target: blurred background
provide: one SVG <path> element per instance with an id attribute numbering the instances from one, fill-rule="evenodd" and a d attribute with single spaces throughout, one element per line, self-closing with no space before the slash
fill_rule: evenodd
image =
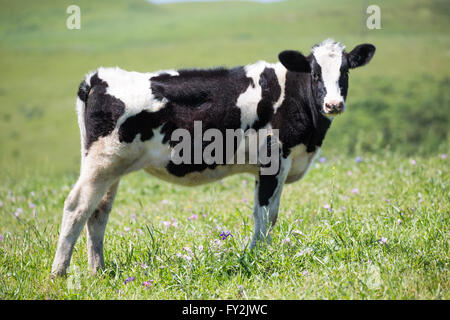
<path id="1" fill-rule="evenodd" d="M 374 59 L 365 67 L 351 71 L 347 112 L 333 123 L 322 150 L 327 157 L 355 156 L 364 153 L 393 152 L 411 156 L 427 156 L 449 151 L 450 72 L 450 0 L 401 0 L 391 1 L 325 0 L 279 1 L 268 3 L 253 1 L 211 1 L 156 4 L 146 0 L 75 1 L 17 0 L 1 1 L 0 24 L 0 176 L 12 175 L 18 178 L 27 171 L 48 175 L 78 172 L 80 153 L 79 131 L 75 111 L 76 92 L 84 74 L 100 66 L 118 66 L 124 69 L 145 72 L 163 69 L 244 65 L 259 60 L 275 62 L 280 51 L 293 48 L 307 54 L 313 45 L 330 37 L 345 44 L 348 51 L 362 42 L 369 42 L 378 47 Z M 366 22 L 370 15 L 365 10 L 373 3 L 381 8 L 381 29 L 367 29 Z M 65 11 L 71 5 L 78 5 L 81 12 L 80 29 L 69 29 L 66 24 L 71 14 Z"/>

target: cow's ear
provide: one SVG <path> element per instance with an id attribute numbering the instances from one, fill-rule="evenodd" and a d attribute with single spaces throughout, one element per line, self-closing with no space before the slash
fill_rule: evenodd
<path id="1" fill-rule="evenodd" d="M 357 46 L 349 53 L 348 54 L 348 58 L 349 68 L 356 68 L 364 65 L 368 63 L 372 58 L 375 52 L 376 48 L 371 44 L 362 44 Z"/>
<path id="2" fill-rule="evenodd" d="M 289 71 L 310 73 L 311 69 L 310 65 L 307 59 L 303 54 L 298 51 L 290 50 L 285 50 L 287 51 L 282 51 L 278 56 L 279 60 Z"/>

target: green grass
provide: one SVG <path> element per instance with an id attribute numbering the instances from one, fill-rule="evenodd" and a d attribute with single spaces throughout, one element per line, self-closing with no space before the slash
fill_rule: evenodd
<path id="1" fill-rule="evenodd" d="M 0 299 L 89 299 L 240 298 L 375 299 L 449 299 L 449 183 L 448 160 L 439 156 L 450 152 L 449 120 L 450 28 L 450 3 L 443 0 L 380 0 L 382 30 L 365 30 L 362 1 L 309 0 L 262 4 L 246 2 L 189 3 L 159 6 L 149 4 L 145 0 L 77 1 L 6 1 L 0 1 L 0 162 Z M 124 177 L 107 229 L 105 243 L 106 270 L 99 277 L 88 276 L 85 234 L 77 242 L 69 277 L 51 280 L 49 274 L 57 239 L 64 200 L 77 177 L 79 166 L 79 131 L 74 109 L 76 90 L 85 73 L 100 66 L 119 66 L 127 70 L 150 71 L 168 68 L 227 66 L 242 65 L 259 60 L 276 61 L 278 53 L 285 49 L 298 49 L 307 54 L 310 47 L 328 37 L 341 41 L 350 49 L 363 42 L 375 43 L 378 51 L 369 65 L 351 72 L 347 113 L 334 121 L 322 149 L 329 161 L 315 164 L 306 178 L 284 189 L 280 213 L 271 244 L 252 253 L 246 248 L 252 233 L 253 178 L 245 175 L 230 177 L 219 183 L 193 188 L 174 186 L 140 173 Z M 74 2 L 80 6 L 82 17 L 81 30 L 66 29 L 66 7 Z M 227 229 L 234 235 L 223 242 L 218 235 Z M 163 223 L 174 218 L 179 226 L 166 228 Z M 353 159 L 361 155 L 365 160 L 358 165 Z M 141 282 L 154 280 L 148 290 Z M 188 247 L 195 253 L 191 257 L 183 247 Z M 132 276 L 136 279 L 124 285 L 124 280 Z M 198 220 L 188 220 L 195 213 Z"/>
<path id="2" fill-rule="evenodd" d="M 0 210 L 0 233 L 3 237 L 0 247 L 0 298 L 5 299 L 290 299 L 449 299 L 449 209 L 448 160 L 437 157 L 426 159 L 406 159 L 388 154 L 381 157 L 371 156 L 358 163 L 354 159 L 336 158 L 316 165 L 302 182 L 285 186 L 278 223 L 273 231 L 273 243 L 253 252 L 247 249 L 252 233 L 252 208 L 253 178 L 245 175 L 232 177 L 215 184 L 192 188 L 179 187 L 151 178 L 142 172 L 123 178 L 107 230 L 105 245 L 106 268 L 100 276 L 90 276 L 88 271 L 85 233 L 80 238 L 75 248 L 69 278 L 49 279 L 63 201 L 76 177 L 72 175 L 51 179 L 33 177 L 0 189 L 4 201 Z M 220 231 L 230 231 L 233 236 L 222 241 Z M 177 220 L 177 226 L 166 227 L 163 222 Z M 153 279 L 153 285 L 147 289 L 142 283 Z M 13 213 L 22 207 L 23 211 L 16 219 Z M 135 280 L 125 284 L 125 279 L 133 276 Z M 184 247 L 194 251 L 191 256 Z M 30 203 L 36 204 L 34 209 L 29 208 Z M 197 214 L 197 219 L 187 219 Z"/>

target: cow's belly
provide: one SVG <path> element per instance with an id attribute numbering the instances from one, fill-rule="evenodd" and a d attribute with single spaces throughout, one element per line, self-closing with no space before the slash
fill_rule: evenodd
<path id="1" fill-rule="evenodd" d="M 291 165 L 289 173 L 286 180 L 286 183 L 291 183 L 297 181 L 302 178 L 306 174 L 309 169 L 315 158 L 319 153 L 320 148 L 318 148 L 313 152 L 306 152 L 306 146 L 302 144 L 292 149 L 290 155 L 291 159 Z"/>
<path id="2" fill-rule="evenodd" d="M 137 142 L 139 146 L 140 154 L 139 158 L 130 170 L 131 171 L 137 170 L 142 168 L 148 173 L 165 181 L 181 185 L 192 186 L 214 182 L 228 176 L 240 173 L 248 173 L 255 174 L 259 173 L 256 165 L 244 164 L 217 165 L 214 169 L 208 168 L 198 171 L 193 171 L 181 176 L 175 174 L 167 170 L 167 166 L 171 159 L 171 150 L 167 145 L 162 143 L 163 136 L 158 132 L 160 130 L 155 130 L 155 136 L 149 141 L 143 144 Z"/>
<path id="3" fill-rule="evenodd" d="M 188 173 L 183 176 L 177 176 L 168 172 L 166 168 L 157 167 L 149 166 L 143 169 L 148 173 L 156 177 L 169 182 L 181 185 L 188 186 L 194 186 L 198 185 L 205 184 L 217 181 L 228 176 L 240 173 L 252 173 L 254 174 L 258 172 L 256 167 L 251 165 L 219 165 L 213 169 L 207 168 L 201 171 L 196 171 Z"/>

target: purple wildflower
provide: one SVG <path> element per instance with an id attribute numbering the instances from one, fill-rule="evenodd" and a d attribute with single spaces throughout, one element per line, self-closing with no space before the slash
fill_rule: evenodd
<path id="1" fill-rule="evenodd" d="M 359 156 L 355 158 L 355 160 L 357 163 L 361 163 L 363 161 L 361 157 L 360 158 Z"/>
<path id="2" fill-rule="evenodd" d="M 196 214 L 192 214 L 189 218 L 188 216 L 188 220 L 198 220 L 198 215 Z"/>
<path id="3" fill-rule="evenodd" d="M 243 183 L 244 187 L 247 183 L 247 180 L 244 179 L 242 183 Z"/>
<path id="4" fill-rule="evenodd" d="M 162 221 L 162 222 L 165 227 L 169 227 L 171 224 L 171 222 L 167 221 Z"/>
<path id="5" fill-rule="evenodd" d="M 133 276 L 128 278 L 127 278 L 124 283 L 127 284 L 127 283 L 135 280 L 135 277 Z"/>
<path id="6" fill-rule="evenodd" d="M 351 193 L 355 194 L 359 194 L 359 189 L 357 188 L 353 188 L 351 191 Z"/>
<path id="7" fill-rule="evenodd" d="M 124 231 L 126 232 L 130 231 L 130 228 L 126 227 L 124 227 Z"/>
<path id="8" fill-rule="evenodd" d="M 224 240 L 229 236 L 233 237 L 233 236 L 230 231 L 225 231 L 227 232 L 222 231 L 220 234 L 220 238 L 221 236 L 223 241 Z"/>
<path id="9" fill-rule="evenodd" d="M 183 260 L 184 258 L 187 262 L 188 261 L 192 260 L 192 257 L 188 255 L 184 254 L 186 255 L 183 255 Z"/>
<path id="10" fill-rule="evenodd" d="M 0 245 L 2 243 L 4 238 L 2 237 L 4 236 L 0 234 Z"/>
<path id="11" fill-rule="evenodd" d="M 148 280 L 150 281 L 145 281 L 142 283 L 147 289 L 151 287 L 153 284 L 154 280 Z"/>
<path id="12" fill-rule="evenodd" d="M 161 201 L 161 204 L 167 204 L 170 202 L 168 200 L 164 199 Z"/>
<path id="13" fill-rule="evenodd" d="M 381 237 L 379 241 L 380 241 L 381 244 L 386 244 L 387 242 L 387 238 L 383 237 Z"/>
<path id="14" fill-rule="evenodd" d="M 132 213 L 134 214 L 131 214 L 131 218 L 132 220 L 136 220 L 136 214 Z"/>
<path id="15" fill-rule="evenodd" d="M 29 204 L 29 208 L 32 209 L 34 209 L 35 208 L 35 204 L 31 202 Z"/>
<path id="16" fill-rule="evenodd" d="M 308 254 L 312 252 L 312 249 L 308 247 L 308 248 L 303 249 L 298 252 L 297 254 L 298 256 L 302 256 Z"/>
<path id="17" fill-rule="evenodd" d="M 22 208 L 18 208 L 14 214 L 14 215 L 17 219 L 23 212 Z"/>
<path id="18" fill-rule="evenodd" d="M 330 204 L 329 204 L 322 205 L 324 206 L 322 207 L 330 212 L 331 212 L 331 205 Z"/>
<path id="19" fill-rule="evenodd" d="M 290 238 L 288 237 L 286 238 L 281 242 L 284 244 L 285 244 L 289 245 L 290 243 Z"/>
<path id="20" fill-rule="evenodd" d="M 410 161 L 411 166 L 412 165 L 416 165 L 416 160 L 412 159 Z"/>
<path id="21" fill-rule="evenodd" d="M 324 157 L 320 157 L 319 160 L 320 163 L 322 163 L 326 162 L 326 158 Z"/>
<path id="22" fill-rule="evenodd" d="M 440 156 L 442 160 L 445 160 L 447 158 L 447 154 L 441 154 Z"/>

